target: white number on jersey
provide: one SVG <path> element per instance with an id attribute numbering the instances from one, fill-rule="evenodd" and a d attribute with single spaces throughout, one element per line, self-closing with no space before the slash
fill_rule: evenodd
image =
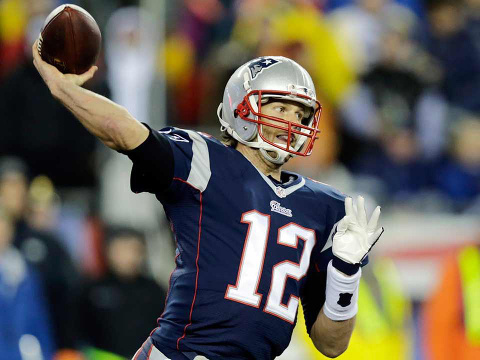
<path id="1" fill-rule="evenodd" d="M 267 246 L 270 223 L 270 216 L 254 210 L 243 214 L 241 221 L 249 225 L 238 273 L 236 285 L 228 285 L 225 298 L 258 308 L 261 301 L 262 295 L 257 292 L 262 272 Z M 288 276 L 298 281 L 308 272 L 310 256 L 316 241 L 314 230 L 305 228 L 293 223 L 289 223 L 278 230 L 277 244 L 297 249 L 299 239 L 305 242 L 299 264 L 286 260 L 279 263 L 273 267 L 271 284 L 264 311 L 270 314 L 277 316 L 290 323 L 294 322 L 299 301 L 296 296 L 290 295 L 287 305 L 281 304 Z"/>

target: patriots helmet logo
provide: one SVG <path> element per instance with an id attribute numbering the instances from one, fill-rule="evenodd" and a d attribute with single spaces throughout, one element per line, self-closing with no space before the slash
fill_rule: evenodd
<path id="1" fill-rule="evenodd" d="M 262 58 L 258 60 L 250 64 L 249 63 L 249 67 L 251 75 L 252 80 L 260 73 L 265 69 L 270 67 L 282 61 L 271 58 Z"/>

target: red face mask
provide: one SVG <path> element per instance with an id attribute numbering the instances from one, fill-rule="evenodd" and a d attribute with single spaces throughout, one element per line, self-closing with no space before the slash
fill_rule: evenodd
<path id="1" fill-rule="evenodd" d="M 311 154 L 317 136 L 322 107 L 318 101 L 306 95 L 300 94 L 294 94 L 288 91 L 281 91 L 253 90 L 248 93 L 237 107 L 235 115 L 246 121 L 256 123 L 258 127 L 258 133 L 263 141 L 268 144 L 282 150 L 295 155 L 306 156 Z M 299 98 L 314 104 L 313 109 L 313 113 L 309 116 L 307 125 L 300 123 L 296 123 L 273 116 L 262 113 L 262 99 L 269 98 L 294 101 Z M 285 132 L 287 136 L 287 140 L 286 144 L 275 143 L 265 137 L 262 130 L 262 126 L 268 126 Z M 256 103 L 258 110 L 257 112 L 249 99 L 257 98 Z M 264 119 L 270 120 L 268 123 Z M 253 118 L 249 117 L 252 113 Z M 292 139 L 296 139 L 293 143 Z M 295 145 L 300 144 L 300 146 Z"/>

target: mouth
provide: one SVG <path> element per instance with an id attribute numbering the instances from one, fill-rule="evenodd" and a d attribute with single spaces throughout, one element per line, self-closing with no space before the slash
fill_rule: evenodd
<path id="1" fill-rule="evenodd" d="M 280 134 L 276 136 L 276 139 L 280 140 L 277 142 L 284 144 L 288 144 L 288 134 Z M 292 134 L 290 136 L 290 146 L 293 146 L 295 142 L 295 136 L 296 135 Z"/>

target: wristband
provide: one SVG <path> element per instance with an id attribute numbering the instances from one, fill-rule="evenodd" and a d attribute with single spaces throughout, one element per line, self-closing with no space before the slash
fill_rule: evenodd
<path id="1" fill-rule="evenodd" d="M 352 276 L 347 276 L 343 274 L 332 265 L 332 261 L 328 264 L 327 273 L 326 297 L 325 303 L 323 307 L 323 311 L 328 318 L 335 321 L 340 321 L 349 319 L 355 316 L 358 310 L 358 291 L 361 274 L 361 268 Z"/>
<path id="2" fill-rule="evenodd" d="M 360 264 L 350 264 L 334 255 L 332 261 L 332 263 L 333 267 L 343 273 L 343 274 L 351 276 L 357 273 L 358 269 L 360 268 Z"/>

